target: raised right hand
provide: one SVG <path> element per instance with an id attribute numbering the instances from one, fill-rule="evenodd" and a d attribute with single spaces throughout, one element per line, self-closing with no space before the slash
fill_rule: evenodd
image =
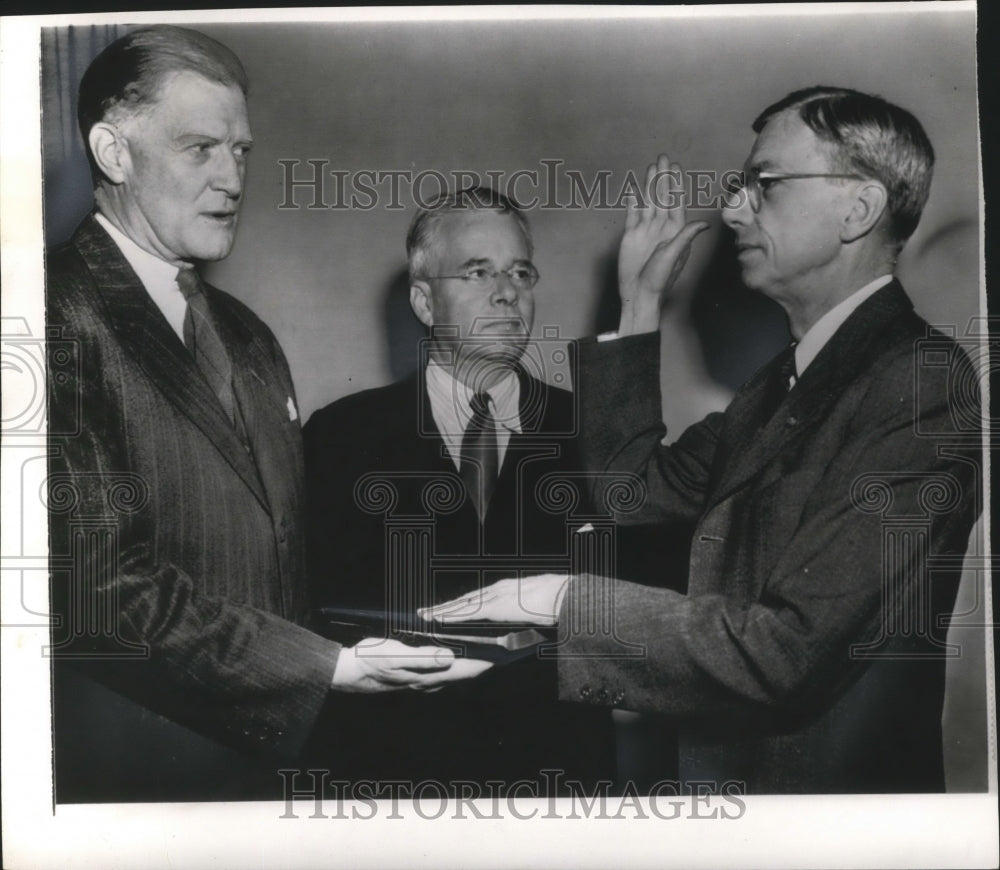
<path id="1" fill-rule="evenodd" d="M 626 213 L 626 224 L 619 250 L 618 268 L 622 313 L 618 332 L 621 336 L 654 331 L 659 328 L 660 312 L 687 260 L 693 239 L 710 225 L 704 221 L 686 222 L 682 168 L 679 163 L 670 163 L 666 155 L 660 154 L 656 162 L 648 166 L 642 201 L 631 200 Z"/>

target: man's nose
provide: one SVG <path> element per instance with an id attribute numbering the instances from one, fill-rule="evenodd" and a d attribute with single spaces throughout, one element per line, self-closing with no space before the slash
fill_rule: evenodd
<path id="1" fill-rule="evenodd" d="M 749 197 L 745 191 L 741 191 L 737 202 L 733 205 L 724 205 L 721 210 L 721 214 L 722 220 L 727 227 L 732 228 L 748 224 L 752 220 L 753 212 L 749 204 Z"/>
<path id="2" fill-rule="evenodd" d="M 213 177 L 213 188 L 223 192 L 229 197 L 235 199 L 241 195 L 244 181 L 245 169 L 243 161 L 230 151 L 222 151 L 218 158 Z"/>
<path id="3" fill-rule="evenodd" d="M 519 297 L 518 292 L 513 283 L 508 273 L 504 271 L 499 271 L 496 277 L 494 289 L 492 295 L 494 303 L 516 304 Z"/>

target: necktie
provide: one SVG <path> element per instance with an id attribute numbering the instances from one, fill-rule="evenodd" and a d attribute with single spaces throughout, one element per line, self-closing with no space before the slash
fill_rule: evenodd
<path id="1" fill-rule="evenodd" d="M 489 408 L 489 393 L 480 392 L 473 395 L 470 403 L 473 413 L 461 443 L 459 473 L 474 504 L 481 522 L 484 518 L 494 489 L 499 469 L 496 425 Z"/>
<path id="2" fill-rule="evenodd" d="M 793 377 L 797 377 L 796 372 L 795 350 L 797 342 L 792 341 L 775 359 L 765 394 L 762 421 L 765 425 L 772 417 L 791 388 L 791 381 Z"/>
<path id="3" fill-rule="evenodd" d="M 200 278 L 194 268 L 180 268 L 176 281 L 187 301 L 187 308 L 183 328 L 185 344 L 193 356 L 197 367 L 216 395 L 231 422 L 236 424 L 235 401 L 232 383 L 232 367 L 228 354 L 212 320 Z"/>

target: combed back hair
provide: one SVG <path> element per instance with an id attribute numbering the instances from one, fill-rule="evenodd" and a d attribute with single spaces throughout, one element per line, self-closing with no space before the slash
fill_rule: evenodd
<path id="1" fill-rule="evenodd" d="M 848 89 L 824 86 L 816 86 L 791 93 L 762 112 L 753 123 L 753 131 L 759 133 L 772 117 L 787 110 L 797 110 L 799 118 L 821 139 L 832 145 L 837 171 L 861 174 L 881 182 L 888 192 L 888 231 L 893 242 L 900 248 L 916 228 L 929 193 L 934 163 L 933 148 L 921 124 L 911 113 L 879 97 Z"/>
<path id="2" fill-rule="evenodd" d="M 220 42 L 197 31 L 168 25 L 157 25 L 134 30 L 110 44 L 94 59 L 85 72 L 79 87 L 77 118 L 95 183 L 101 176 L 89 146 L 89 134 L 93 126 L 100 121 L 116 122 L 138 114 L 155 103 L 166 76 L 180 72 L 192 72 L 225 86 L 237 87 L 246 95 L 248 88 L 246 72 L 236 55 Z"/>
<path id="3" fill-rule="evenodd" d="M 514 201 L 492 188 L 475 185 L 452 193 L 443 192 L 424 208 L 419 210 L 410 224 L 406 239 L 406 246 L 409 268 L 410 279 L 415 280 L 430 277 L 427 273 L 438 238 L 438 228 L 442 220 L 448 215 L 474 209 L 492 211 L 513 216 L 525 240 L 530 258 L 533 252 L 533 244 L 527 220 L 523 211 Z"/>

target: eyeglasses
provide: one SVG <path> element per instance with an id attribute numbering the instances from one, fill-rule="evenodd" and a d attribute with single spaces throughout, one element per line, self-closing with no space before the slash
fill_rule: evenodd
<path id="1" fill-rule="evenodd" d="M 744 202 L 744 192 L 753 212 L 757 213 L 761 207 L 762 198 L 773 184 L 781 181 L 818 178 L 864 180 L 864 176 L 856 174 L 828 173 L 774 173 L 750 168 L 741 173 L 741 177 L 728 180 L 723 186 L 722 197 L 722 207 L 733 209 L 741 207 Z"/>
<path id="2" fill-rule="evenodd" d="M 503 270 L 498 270 L 484 266 L 476 266 L 466 269 L 462 274 L 450 275 L 425 276 L 429 279 L 452 279 L 465 281 L 475 288 L 484 289 L 492 289 L 496 287 L 500 274 L 506 275 L 512 286 L 519 290 L 532 289 L 537 283 L 540 276 L 534 265 L 529 263 L 522 263 Z"/>

